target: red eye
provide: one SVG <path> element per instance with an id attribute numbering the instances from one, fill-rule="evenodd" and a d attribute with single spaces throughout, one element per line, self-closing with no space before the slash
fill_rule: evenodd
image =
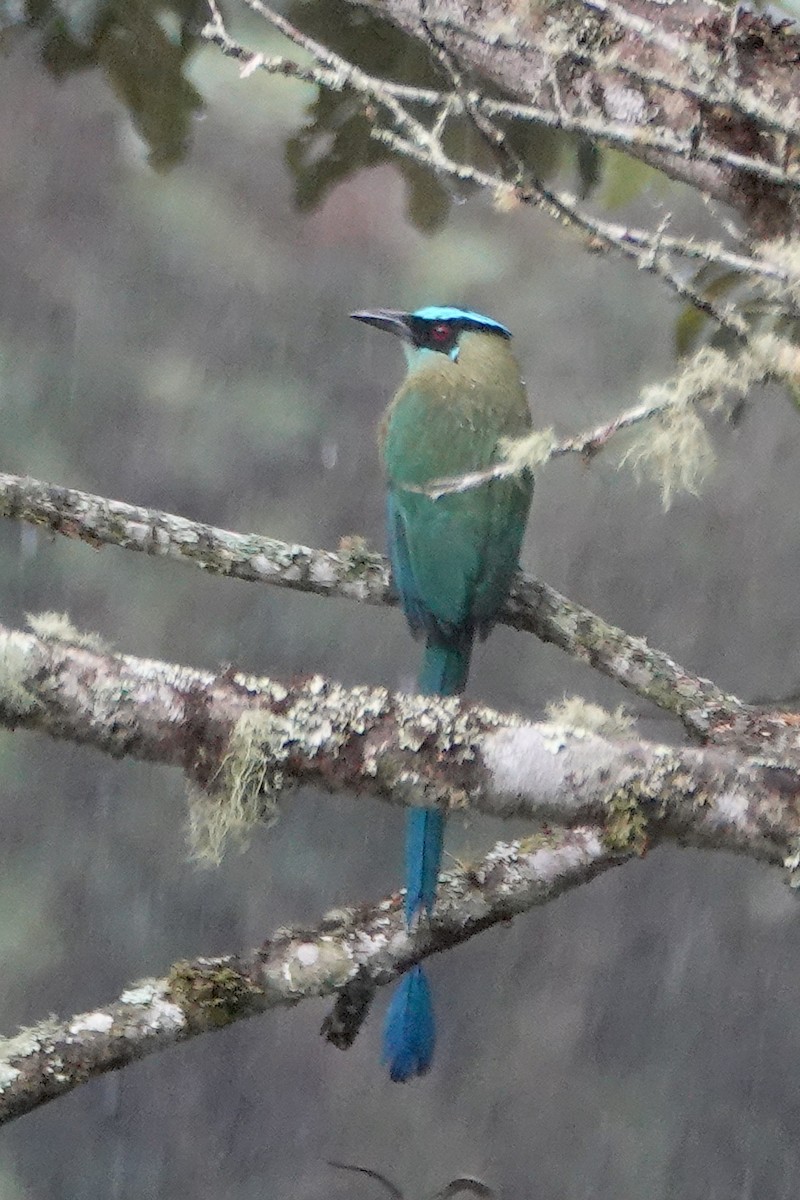
<path id="1" fill-rule="evenodd" d="M 430 338 L 433 343 L 441 345 L 447 342 L 452 337 L 451 327 L 444 323 L 438 323 L 433 325 L 430 331 Z"/>

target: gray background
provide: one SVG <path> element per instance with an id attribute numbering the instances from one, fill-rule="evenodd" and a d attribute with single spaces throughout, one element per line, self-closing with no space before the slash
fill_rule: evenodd
<path id="1" fill-rule="evenodd" d="M 403 367 L 397 344 L 346 319 L 350 308 L 464 302 L 512 326 L 538 424 L 573 433 L 611 415 L 672 369 L 676 307 L 651 278 L 584 251 L 575 238 L 533 211 L 497 214 L 482 195 L 455 205 L 443 231 L 425 237 L 407 224 L 403 183 L 391 166 L 358 173 L 310 215 L 296 212 L 282 150 L 313 94 L 302 85 L 258 77 L 241 82 L 232 66 L 206 51 L 191 70 L 209 105 L 184 165 L 154 174 L 117 98 L 92 72 L 56 84 L 41 68 L 32 39 L 23 35 L 0 62 L 0 392 L 3 409 L 2 467 L 234 528 L 328 547 L 356 532 L 382 547 L 383 492 L 373 433 Z M 392 1086 L 378 1063 L 383 994 L 354 1049 L 342 1055 L 317 1037 L 327 1006 L 314 1002 L 207 1037 L 82 1088 L 0 1133 L 0 1200 L 64 1197 L 373 1197 L 376 1184 L 330 1170 L 330 1156 L 381 1169 L 411 1197 L 424 1197 L 456 1174 L 477 1174 L 515 1198 L 786 1197 L 797 1193 L 800 909 L 778 876 L 723 856 L 663 850 L 430 964 L 442 1029 L 434 1070 L 414 1085 Z M 182 956 L 248 948 L 284 922 L 313 922 L 332 905 L 380 896 L 400 882 L 401 814 L 304 792 L 288 801 L 281 823 L 215 870 L 199 869 L 187 856 L 183 783 L 177 772 L 121 762 L 24 732 L 0 735 L 0 1028 L 85 1009 Z M 553 585 L 744 697 L 779 696 L 797 689 L 798 418 L 783 395 L 756 395 L 739 427 L 717 426 L 718 469 L 701 498 L 683 497 L 665 515 L 656 492 L 606 460 L 554 463 L 540 474 L 523 565 Z M 210 667 L 225 662 L 286 677 L 318 669 L 344 681 L 411 686 L 418 652 L 397 613 L 257 588 L 110 549 L 100 552 L 8 523 L 0 527 L 2 619 L 17 625 L 28 611 L 61 610 L 129 652 Z M 477 655 L 469 693 L 532 716 L 566 692 L 617 705 L 623 692 L 537 640 L 499 629 Z M 685 210 L 684 228 L 708 228 L 708 217 L 691 200 L 663 187 L 650 188 L 618 216 L 658 221 L 666 206 Z M 452 828 L 453 849 L 478 856 L 500 831 L 478 820 Z M 634 699 L 646 737 L 679 734 Z"/>

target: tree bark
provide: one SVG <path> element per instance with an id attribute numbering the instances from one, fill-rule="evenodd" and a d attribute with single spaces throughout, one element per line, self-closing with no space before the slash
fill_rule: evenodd
<path id="1" fill-rule="evenodd" d="M 772 17 L 704 0 L 667 5 L 656 0 L 569 0 L 551 4 L 505 0 L 353 0 L 386 17 L 410 35 L 442 49 L 479 86 L 489 83 L 524 106 L 535 106 L 544 120 L 564 128 L 575 128 L 623 148 L 680 181 L 734 207 L 755 237 L 788 235 L 800 224 L 800 153 L 797 134 L 800 113 L 800 36 Z"/>

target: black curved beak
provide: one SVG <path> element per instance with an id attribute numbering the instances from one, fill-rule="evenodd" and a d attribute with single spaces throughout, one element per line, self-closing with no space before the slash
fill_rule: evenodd
<path id="1" fill-rule="evenodd" d="M 408 323 L 408 314 L 399 310 L 380 309 L 372 311 L 361 311 L 348 314 L 353 318 L 382 330 L 392 333 L 407 341 L 411 340 L 412 335 Z"/>

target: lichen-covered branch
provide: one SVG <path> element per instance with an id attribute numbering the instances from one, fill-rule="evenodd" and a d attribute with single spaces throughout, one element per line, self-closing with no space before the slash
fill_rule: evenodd
<path id="1" fill-rule="evenodd" d="M 0 1042 L 0 1124 L 10 1121 L 96 1077 L 195 1036 L 224 1027 L 240 1019 L 295 1003 L 307 997 L 333 995 L 357 984 L 367 996 L 363 1016 L 374 988 L 390 981 L 416 961 L 459 944 L 487 928 L 555 898 L 624 860 L 625 856 L 606 847 L 596 829 L 586 827 L 498 846 L 470 871 L 455 871 L 443 877 L 432 920 L 409 935 L 397 896 L 358 911 L 338 910 L 313 930 L 285 930 L 250 954 L 198 959 L 176 963 L 166 977 L 137 982 L 112 1003 L 61 1021 L 51 1019 Z"/>
<path id="2" fill-rule="evenodd" d="M 552 16 L 558 28 L 578 17 L 572 51 L 547 28 L 540 41 L 498 36 L 496 23 L 483 11 L 474 14 L 469 3 L 424 4 L 421 0 L 393 0 L 384 11 L 404 28 L 425 41 L 450 78 L 451 90 L 415 88 L 371 75 L 308 36 L 262 0 L 243 1 L 310 56 L 313 64 L 302 66 L 284 56 L 267 56 L 248 49 L 229 35 L 215 1 L 209 0 L 210 19 L 200 35 L 240 62 L 243 77 L 258 69 L 308 80 L 333 91 L 350 90 L 362 99 L 370 119 L 372 136 L 424 167 L 490 191 L 499 205 L 533 204 L 586 236 L 589 246 L 624 256 L 642 270 L 655 274 L 672 292 L 704 313 L 744 345 L 749 337 L 749 322 L 729 303 L 718 303 L 674 266 L 671 255 L 683 256 L 692 239 L 661 237 L 663 231 L 628 230 L 592 215 L 572 194 L 547 188 L 513 151 L 502 122 L 537 121 L 608 142 L 656 163 L 675 176 L 674 164 L 688 165 L 692 182 L 713 195 L 713 183 L 724 180 L 725 198 L 731 202 L 731 179 L 744 179 L 738 189 L 745 199 L 754 228 L 761 236 L 792 233 L 800 200 L 800 173 L 790 152 L 791 132 L 781 132 L 785 111 L 760 106 L 772 139 L 777 129 L 781 144 L 770 158 L 758 139 L 742 154 L 743 140 L 730 137 L 727 122 L 724 137 L 710 135 L 705 105 L 710 102 L 707 88 L 696 94 L 677 88 L 684 108 L 688 98 L 695 120 L 678 133 L 670 107 L 675 105 L 668 85 L 671 75 L 657 72 L 648 82 L 652 89 L 667 87 L 668 103 L 656 110 L 626 84 L 614 83 L 614 104 L 586 92 L 582 72 L 590 69 L 592 45 L 583 38 L 586 24 L 606 19 L 590 17 L 575 4 L 541 7 Z M 524 103 L 495 99 L 468 85 L 462 66 L 475 71 L 475 48 L 490 77 L 497 61 L 521 54 L 528 68 L 532 57 L 538 59 L 542 74 L 533 93 L 502 84 L 508 94 L 525 97 Z M 491 149 L 498 165 L 493 171 L 450 156 L 442 136 L 450 118 L 466 112 Z M 721 266 L 754 258 L 708 243 L 698 256 Z M 659 28 L 653 21 L 638 17 L 636 33 Z M 420 106 L 433 112 L 427 122 L 418 115 Z M 632 64 L 623 58 L 616 65 L 630 72 Z M 708 6 L 718 19 L 723 10 L 713 3 Z M 615 38 L 598 33 L 604 47 Z M 652 54 L 648 56 L 648 70 L 655 70 Z M 567 79 L 579 94 L 570 95 Z M 511 15 L 515 33 L 520 22 Z M 573 54 L 581 61 L 576 72 Z M 741 24 L 750 28 L 750 15 Z"/>
<path id="3" fill-rule="evenodd" d="M 303 35 L 283 17 L 271 11 L 268 19 L 312 54 L 317 65 L 303 65 L 283 55 L 265 55 L 251 50 L 230 36 L 215 1 L 208 0 L 211 19 L 200 31 L 201 37 L 238 62 L 243 79 L 257 70 L 298 79 L 336 92 L 348 87 L 387 110 L 395 121 L 395 128 L 408 127 L 419 143 L 417 153 L 424 157 L 431 136 L 421 123 L 408 124 L 406 111 L 398 113 L 397 105 L 413 104 L 434 108 L 440 121 L 471 107 L 478 116 L 542 124 L 599 139 L 624 150 L 656 150 L 701 162 L 705 161 L 742 170 L 774 183 L 786 183 L 786 176 L 779 166 L 729 150 L 717 150 L 688 138 L 682 140 L 668 127 L 640 128 L 624 120 L 568 112 L 562 104 L 521 103 L 497 98 L 462 86 L 452 92 L 406 85 L 366 73 Z M 666 255 L 676 255 L 751 275 L 786 281 L 786 273 L 780 264 L 728 249 L 719 240 L 701 241 L 692 237 L 679 237 L 609 222 L 580 210 L 573 196 L 561 191 L 538 196 L 544 205 L 548 197 L 556 206 L 554 214 L 576 224 L 591 240 L 592 248 L 629 249 L 628 254 L 641 267 L 660 273 Z M 473 181 L 503 193 L 504 177 L 478 173 Z M 458 163 L 429 163 L 458 173 Z M 492 45 L 503 45 L 503 39 L 492 35 Z M 436 27 L 451 28 L 450 23 L 436 21 Z M 375 136 L 384 137 L 386 132 L 375 126 Z M 525 201 L 524 188 L 514 198 Z M 502 141 L 502 131 L 494 130 Z"/>
<path id="4" fill-rule="evenodd" d="M 707 466 L 702 422 L 698 432 L 700 448 L 690 446 L 673 428 L 673 423 L 693 419 L 699 421 L 699 411 L 714 412 L 731 396 L 741 400 L 753 387 L 775 378 L 794 376 L 800 366 L 800 355 L 795 349 L 773 337 L 763 337 L 736 358 L 712 347 L 703 347 L 681 365 L 671 379 L 644 387 L 638 403 L 597 427 L 572 437 L 557 438 L 553 430 L 538 430 L 522 438 L 501 442 L 499 460 L 485 469 L 430 481 L 412 488 L 436 499 L 482 486 L 493 479 L 506 478 L 524 469 L 535 470 L 552 460 L 574 453 L 588 460 L 604 449 L 617 435 L 641 425 L 649 426 L 633 456 L 630 449 L 623 459 L 651 454 L 661 461 L 653 473 L 660 483 L 666 502 L 674 490 L 696 491 Z"/>
<path id="5" fill-rule="evenodd" d="M 504 612 L 504 620 L 514 628 L 535 634 L 542 640 L 557 646 L 572 656 L 613 679 L 637 695 L 679 718 L 687 731 L 695 738 L 715 740 L 719 729 L 735 725 L 739 731 L 746 725 L 748 708 L 738 697 L 724 692 L 711 681 L 686 670 L 663 651 L 651 646 L 645 638 L 634 636 L 567 598 L 545 584 L 523 575 L 513 588 Z"/>
<path id="6" fill-rule="evenodd" d="M 376 128 L 373 135 L 403 156 L 455 179 L 491 191 L 500 207 L 512 207 L 519 203 L 535 205 L 560 224 L 572 227 L 584 235 L 592 249 L 610 252 L 632 261 L 640 271 L 653 274 L 662 281 L 673 294 L 702 312 L 743 345 L 748 339 L 748 324 L 732 304 L 718 304 L 691 283 L 672 263 L 668 252 L 658 252 L 658 232 L 649 235 L 656 248 L 643 250 L 641 240 L 614 236 L 612 224 L 593 217 L 572 193 L 552 190 L 530 175 L 522 181 L 506 179 L 500 172 L 493 173 L 454 158 L 446 152 L 441 142 L 428 138 L 424 141 L 399 134 L 393 129 Z"/>
<path id="7" fill-rule="evenodd" d="M 463 72 L 498 85 L 511 101 L 536 110 L 536 118 L 616 144 L 669 174 L 736 208 L 756 235 L 797 229 L 800 176 L 797 133 L 799 116 L 800 68 L 798 35 L 772 18 L 738 8 L 735 13 L 715 0 L 692 0 L 669 7 L 655 0 L 586 0 L 546 5 L 490 0 L 367 0 L 367 5 L 419 40 L 427 40 L 428 28 Z"/>
<path id="8" fill-rule="evenodd" d="M 800 838 L 800 733 L 794 720 L 758 713 L 747 726 L 744 713 L 736 746 L 750 745 L 758 757 L 748 758 L 733 749 L 669 748 L 628 737 L 614 741 L 603 732 L 562 719 L 531 723 L 453 698 L 407 696 L 378 687 L 347 688 L 318 676 L 289 685 L 228 670 L 218 674 L 99 650 L 80 636 L 39 619 L 39 635 L 0 628 L 0 725 L 30 727 L 111 754 L 179 766 L 204 798 L 202 816 L 214 851 L 229 831 L 241 832 L 261 819 L 272 819 L 287 787 L 297 782 L 377 797 L 394 804 L 473 810 L 499 817 L 520 816 L 570 825 L 601 821 L 613 846 L 624 850 L 667 835 L 697 846 L 719 846 L 772 862 L 784 861 Z"/>
<path id="9" fill-rule="evenodd" d="M 340 596 L 380 605 L 393 603 L 387 561 L 355 541 L 337 552 L 314 549 L 252 534 L 230 532 L 157 510 L 141 507 L 24 477 L 0 474 L 0 517 L 22 520 L 94 546 L 112 545 L 193 564 L 213 574 L 267 583 L 324 596 Z M 707 737 L 717 725 L 727 723 L 740 715 L 744 707 L 736 697 L 724 693 L 711 682 L 689 672 L 641 638 L 631 636 L 542 583 L 520 575 L 500 620 L 553 644 L 678 717 L 693 735 Z"/>

